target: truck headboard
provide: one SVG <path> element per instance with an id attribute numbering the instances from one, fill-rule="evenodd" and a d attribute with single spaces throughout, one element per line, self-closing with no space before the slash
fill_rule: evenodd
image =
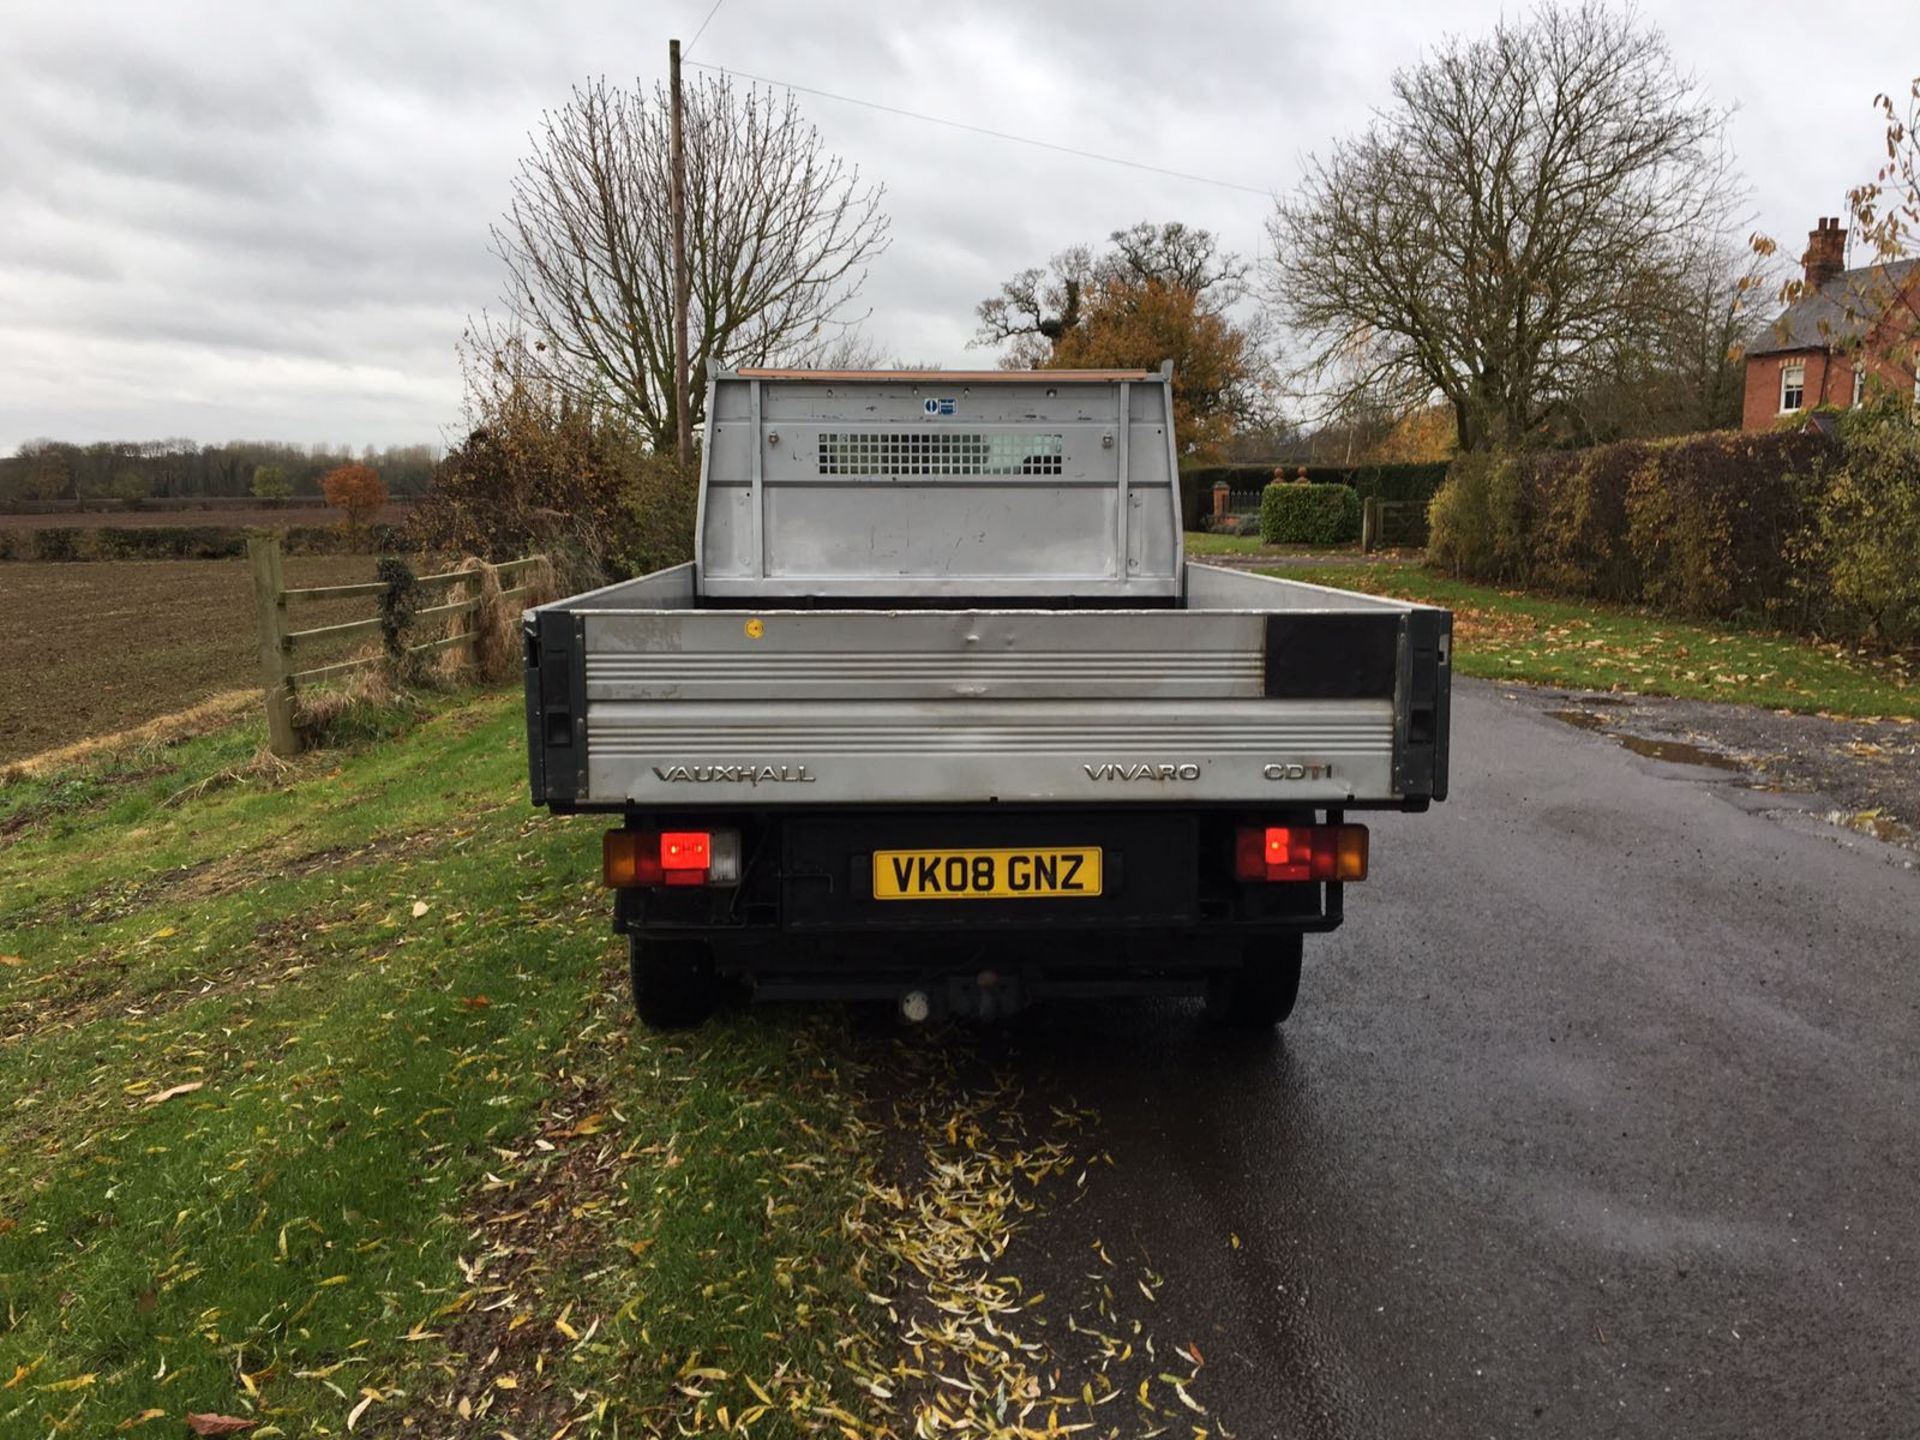
<path id="1" fill-rule="evenodd" d="M 696 561 L 701 597 L 775 600 L 808 597 L 1097 597 L 1127 600 L 1177 597 L 1181 592 L 1182 550 L 1169 366 L 1157 371 L 923 371 L 715 370 L 709 377 Z"/>

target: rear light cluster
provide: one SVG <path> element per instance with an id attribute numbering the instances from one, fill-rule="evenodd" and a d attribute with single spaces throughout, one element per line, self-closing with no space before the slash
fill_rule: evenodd
<path id="1" fill-rule="evenodd" d="M 1368 832 L 1365 826 L 1355 824 L 1240 827 L 1236 833 L 1235 871 L 1238 879 L 1253 882 L 1309 881 L 1356 881 L 1366 879 L 1368 860 Z"/>
<path id="2" fill-rule="evenodd" d="M 733 830 L 655 832 L 617 829 L 606 833 L 603 844 L 603 873 L 606 886 L 614 888 L 661 886 L 725 886 L 738 884 L 741 871 L 741 833 Z"/>

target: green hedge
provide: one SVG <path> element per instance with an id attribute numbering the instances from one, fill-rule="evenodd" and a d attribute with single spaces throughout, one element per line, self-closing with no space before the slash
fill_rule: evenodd
<path id="1" fill-rule="evenodd" d="M 1655 607 L 1690 616 L 1756 620 L 1801 632 L 1903 646 L 1920 641 L 1920 423 L 1908 406 L 1893 405 L 1852 410 L 1841 419 L 1839 442 L 1804 432 L 1719 432 L 1667 441 L 1628 441 L 1582 451 L 1462 456 L 1431 506 L 1430 561 L 1460 575 L 1566 594 Z"/>
<path id="2" fill-rule="evenodd" d="M 1410 500 L 1428 503 L 1447 478 L 1448 462 L 1422 462 L 1345 466 L 1276 464 L 1200 466 L 1180 471 L 1183 518 L 1186 529 L 1199 529 L 1202 518 L 1212 514 L 1212 488 L 1223 479 L 1235 491 L 1262 489 L 1274 480 L 1276 467 L 1286 481 L 1296 482 L 1303 467 L 1308 484 L 1337 484 L 1351 487 L 1362 499 L 1375 495 L 1384 500 Z"/>
<path id="3" fill-rule="evenodd" d="M 1268 484 L 1261 497 L 1261 537 L 1267 543 L 1300 543 L 1328 545 L 1350 543 L 1360 538 L 1362 502 L 1356 490 L 1345 484 Z"/>
<path id="4" fill-rule="evenodd" d="M 418 548 L 405 526 L 374 524 L 352 535 L 335 526 L 294 526 L 278 532 L 249 531 L 241 528 L 188 526 L 0 529 L 0 559 L 66 562 L 175 559 L 219 559 L 244 557 L 249 534 L 280 533 L 286 554 L 404 553 Z"/>

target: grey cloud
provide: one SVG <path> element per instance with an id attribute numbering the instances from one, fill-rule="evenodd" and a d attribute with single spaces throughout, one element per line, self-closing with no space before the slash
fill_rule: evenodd
<path id="1" fill-rule="evenodd" d="M 383 443 L 439 439 L 460 416 L 454 346 L 468 317 L 496 303 L 501 274 L 487 243 L 530 129 L 588 74 L 656 84 L 670 33 L 690 39 L 711 0 L 608 0 L 566 5 L 375 3 L 281 6 L 202 0 L 138 7 L 101 0 L 10 6 L 0 6 L 0 447 L 40 433 L 86 438 L 187 433 Z M 691 59 L 1284 193 L 1307 153 L 1360 126 L 1387 97 L 1390 74 L 1448 32 L 1476 32 L 1497 19 L 1504 0 L 1384 0 L 1366 7 L 1257 3 L 1167 5 L 1160 0 L 977 0 L 973 3 L 726 0 Z M 969 364 L 974 305 L 1014 271 L 1137 220 L 1179 218 L 1215 229 L 1233 249 L 1257 252 L 1269 202 L 1246 194 L 973 136 L 822 98 L 799 97 L 827 142 L 887 189 L 895 243 L 874 265 L 858 307 L 889 354 Z M 1797 28 L 1792 64 L 1745 4 L 1646 4 L 1720 99 L 1743 102 L 1731 135 L 1753 182 L 1758 221 L 1789 244 L 1875 163 L 1870 94 L 1904 84 L 1920 46 L 1920 19 L 1860 0 L 1824 7 L 1822 26 Z M 1885 40 L 1866 55 L 1846 36 L 1870 31 Z"/>

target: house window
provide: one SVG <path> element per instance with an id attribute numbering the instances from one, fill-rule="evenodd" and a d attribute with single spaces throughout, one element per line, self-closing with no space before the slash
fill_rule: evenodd
<path id="1" fill-rule="evenodd" d="M 1865 381 L 1865 372 L 1863 367 L 1857 365 L 1853 372 L 1852 406 L 1859 407 L 1863 400 Z"/>
<path id="2" fill-rule="evenodd" d="M 1805 363 L 1793 363 L 1782 366 L 1781 374 L 1780 412 L 1787 413 L 1800 410 L 1804 404 Z"/>

